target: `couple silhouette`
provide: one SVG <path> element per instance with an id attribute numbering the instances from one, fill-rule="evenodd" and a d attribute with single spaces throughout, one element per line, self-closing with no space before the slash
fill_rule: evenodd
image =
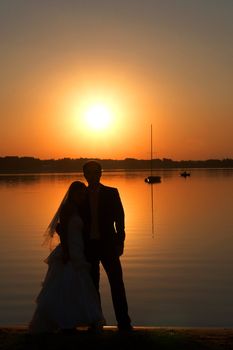
<path id="1" fill-rule="evenodd" d="M 100 261 L 106 273 L 110 284 L 113 305 L 119 331 L 129 331 L 133 330 L 128 312 L 128 308 L 121 266 L 120 257 L 123 253 L 125 236 L 124 221 L 124 211 L 118 190 L 115 188 L 106 186 L 100 183 L 102 172 L 101 165 L 95 161 L 89 161 L 83 165 L 83 174 L 89 186 L 80 181 L 74 181 L 70 186 L 57 211 L 47 229 L 47 237 L 51 241 L 56 232 L 60 236 L 60 242 L 45 261 L 49 266 L 41 289 L 37 297 L 35 310 L 29 325 L 29 332 L 34 333 L 54 332 L 59 330 L 66 333 L 74 333 L 77 326 L 87 326 L 90 331 L 101 331 L 106 323 L 101 306 L 101 300 L 99 292 L 100 270 Z"/>

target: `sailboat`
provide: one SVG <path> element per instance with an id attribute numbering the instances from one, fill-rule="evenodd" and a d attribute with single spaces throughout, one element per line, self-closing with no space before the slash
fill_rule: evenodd
<path id="1" fill-rule="evenodd" d="M 151 184 L 155 183 L 159 183 L 161 182 L 161 178 L 162 177 L 158 176 L 153 175 L 153 141 L 152 137 L 153 135 L 152 128 L 152 124 L 151 126 L 151 168 L 151 172 L 150 176 L 146 177 L 145 180 L 146 183 Z"/>

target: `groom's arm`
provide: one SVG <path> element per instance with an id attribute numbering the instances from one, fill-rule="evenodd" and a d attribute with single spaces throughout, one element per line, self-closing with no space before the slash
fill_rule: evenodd
<path id="1" fill-rule="evenodd" d="M 125 237 L 125 216 L 123 207 L 119 193 L 117 189 L 115 189 L 114 201 L 115 213 L 115 226 L 117 237 L 117 248 L 119 256 L 123 254 Z"/>

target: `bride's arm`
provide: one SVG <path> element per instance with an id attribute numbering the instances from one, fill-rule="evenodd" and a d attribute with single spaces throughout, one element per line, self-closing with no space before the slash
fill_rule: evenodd
<path id="1" fill-rule="evenodd" d="M 69 215 L 68 210 L 70 208 L 64 208 L 64 210 L 62 210 L 60 217 L 60 228 L 59 232 L 61 244 L 63 255 L 62 259 L 64 264 L 70 260 L 69 246 L 68 243 L 68 221 Z"/>
<path id="2" fill-rule="evenodd" d="M 67 236 L 65 232 L 62 229 L 62 233 L 60 237 L 61 244 L 62 250 L 62 260 L 64 264 L 68 262 L 70 259 L 69 249 L 67 240 Z"/>

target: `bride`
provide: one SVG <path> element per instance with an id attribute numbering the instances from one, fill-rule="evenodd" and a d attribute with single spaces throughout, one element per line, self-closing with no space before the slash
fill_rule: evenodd
<path id="1" fill-rule="evenodd" d="M 50 224 L 47 231 L 47 236 L 52 239 L 56 230 L 57 225 L 59 225 L 60 244 L 54 249 L 45 261 L 48 265 L 48 269 L 40 292 L 36 300 L 37 305 L 31 321 L 29 325 L 29 332 L 34 333 L 50 332 L 58 330 L 69 331 L 75 330 L 75 326 L 88 326 L 94 328 L 101 328 L 104 324 L 104 319 L 101 308 L 100 299 L 93 283 L 90 273 L 90 266 L 85 257 L 84 253 L 83 230 L 83 220 L 82 218 L 84 213 L 83 206 L 86 196 L 86 188 L 85 184 L 79 181 L 75 181 L 70 186 L 62 202 Z"/>

